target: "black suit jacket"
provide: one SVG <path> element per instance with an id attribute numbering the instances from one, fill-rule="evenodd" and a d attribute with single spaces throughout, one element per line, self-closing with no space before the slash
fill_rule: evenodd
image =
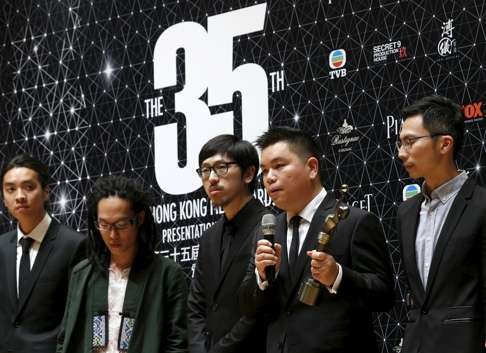
<path id="1" fill-rule="evenodd" d="M 427 288 L 423 288 L 417 267 L 415 245 L 420 210 L 423 196 L 418 195 L 400 205 L 398 212 L 398 226 L 403 264 L 409 286 L 408 302 L 409 306 L 408 320 L 401 352 L 408 353 L 413 352 L 470 353 L 483 351 L 485 335 L 486 299 L 486 190 L 476 185 L 475 181 L 469 178 L 456 196 L 442 229 L 434 252 L 427 282 Z"/>
<path id="2" fill-rule="evenodd" d="M 265 342 L 265 330 L 260 321 L 253 318 L 244 317 L 239 308 L 237 292 L 246 273 L 251 256 L 254 251 L 254 246 L 257 232 L 260 228 L 262 215 L 268 212 L 259 201 L 252 199 L 244 206 L 236 216 L 239 226 L 236 230 L 230 249 L 229 258 L 224 269 L 220 270 L 220 262 L 221 240 L 224 221 L 223 216 L 211 227 L 205 232 L 201 238 L 198 258 L 189 296 L 188 307 L 190 353 L 216 352 L 230 352 L 253 353 L 264 352 Z"/>
<path id="3" fill-rule="evenodd" d="M 32 268 L 32 280 L 27 294 L 19 302 L 17 298 L 16 279 L 16 262 L 17 230 L 11 231 L 0 236 L 0 352 L 31 353 L 55 353 L 57 336 L 61 323 L 66 301 L 70 271 L 75 262 L 84 256 L 84 236 L 60 224 L 53 219 L 42 242 Z"/>
<path id="4" fill-rule="evenodd" d="M 376 217 L 359 209 L 352 208 L 348 217 L 339 224 L 330 245 L 329 252 L 343 268 L 343 274 L 341 283 L 336 295 L 331 293 L 323 287 L 316 306 L 308 306 L 298 301 L 298 292 L 301 282 L 311 276 L 310 267 L 310 259 L 305 252 L 316 248 L 317 237 L 326 216 L 332 212 L 335 201 L 332 195 L 328 194 L 315 213 L 296 263 L 298 277 L 291 281 L 289 275 L 286 240 L 287 229 L 285 212 L 279 216 L 277 222 L 277 242 L 282 245 L 282 258 L 279 272 L 273 286 L 263 291 L 256 285 L 255 269 L 253 260 L 239 294 L 241 302 L 246 313 L 250 315 L 265 311 L 271 311 L 271 322 L 268 328 L 267 343 L 267 353 L 283 352 L 287 353 L 344 352 L 378 352 L 371 316 L 372 311 L 386 311 L 393 305 L 393 280 L 389 255 L 386 246 L 382 228 Z"/>

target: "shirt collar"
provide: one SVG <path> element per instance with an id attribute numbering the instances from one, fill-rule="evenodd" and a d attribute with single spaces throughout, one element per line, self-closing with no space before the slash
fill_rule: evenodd
<path id="1" fill-rule="evenodd" d="M 461 188 L 466 181 L 468 177 L 466 172 L 462 170 L 462 172 L 453 178 L 438 187 L 431 192 L 430 197 L 426 192 L 425 182 L 423 183 L 422 188 L 422 192 L 426 200 L 429 201 L 436 199 L 440 200 L 444 204 L 453 196 L 458 193 Z"/>
<path id="2" fill-rule="evenodd" d="M 224 214 L 224 221 L 225 225 L 229 225 L 237 229 L 248 220 L 248 215 L 251 213 L 253 205 L 257 202 L 253 197 L 249 199 L 249 200 L 238 212 L 231 220 L 228 220 Z"/>
<path id="3" fill-rule="evenodd" d="M 327 194 L 327 192 L 324 187 L 323 187 L 317 195 L 298 213 L 299 216 L 308 223 L 310 223 L 315 213 Z M 290 224 L 290 219 L 294 216 L 288 213 L 287 214 L 287 224 Z"/>
<path id="4" fill-rule="evenodd" d="M 116 275 L 116 274 L 121 276 L 122 277 L 128 277 L 128 275 L 131 269 L 131 267 L 129 267 L 122 269 L 117 266 L 112 260 L 108 269 L 108 270 Z"/>
<path id="5" fill-rule="evenodd" d="M 42 243 L 43 240 L 46 234 L 52 219 L 48 213 L 46 212 L 44 217 L 30 233 L 31 234 L 24 234 L 21 229 L 19 225 L 17 225 L 17 237 L 18 242 L 19 242 L 21 238 L 25 236 L 29 237 L 33 239 L 37 242 Z"/>

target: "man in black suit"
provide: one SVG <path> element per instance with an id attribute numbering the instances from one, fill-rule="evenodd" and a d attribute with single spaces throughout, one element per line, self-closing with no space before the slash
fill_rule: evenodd
<path id="1" fill-rule="evenodd" d="M 299 130 L 288 128 L 273 128 L 262 135 L 256 142 L 261 149 L 261 169 L 266 190 L 276 206 L 285 211 L 277 217 L 276 243 L 274 247 L 265 239 L 258 240 L 254 261 L 239 293 L 242 306 L 248 315 L 262 312 L 269 312 L 271 322 L 268 328 L 267 343 L 267 353 L 334 352 L 377 352 L 378 348 L 372 324 L 372 311 L 386 311 L 393 305 L 393 281 L 390 262 L 381 225 L 376 217 L 359 209 L 352 208 L 348 217 L 339 223 L 330 244 L 328 253 L 315 251 L 318 232 L 322 229 L 325 217 L 334 211 L 335 197 L 326 191 L 321 184 L 319 166 L 319 152 L 316 144 L 310 136 Z M 323 285 L 315 307 L 301 303 L 298 298 L 298 292 L 301 282 L 311 276 Z M 277 277 L 271 286 L 266 280 L 265 271 L 266 266 L 276 266 Z"/>
<path id="2" fill-rule="evenodd" d="M 475 353 L 484 351 L 486 306 L 486 190 L 478 186 L 475 181 L 464 172 L 457 170 L 455 160 L 463 144 L 464 122 L 460 107 L 445 97 L 433 96 L 424 98 L 404 109 L 400 139 L 397 144 L 399 157 L 408 173 L 414 179 L 423 178 L 422 193 L 401 204 L 398 211 L 398 228 L 401 245 L 403 263 L 409 290 L 406 298 L 409 310 L 402 349 L 405 353 L 427 352 L 456 353 Z"/>
<path id="3" fill-rule="evenodd" d="M 27 155 L 19 155 L 11 160 L 4 168 L 1 176 L 3 200 L 8 211 L 17 220 L 17 229 L 0 236 L 0 320 L 0 352 L 31 353 L 55 353 L 57 336 L 62 319 L 66 300 L 70 271 L 76 260 L 83 256 L 82 246 L 83 236 L 60 224 L 50 217 L 45 208 L 49 197 L 48 183 L 49 179 L 48 168 L 41 162 Z"/>
<path id="4" fill-rule="evenodd" d="M 232 135 L 220 135 L 206 142 L 200 152 L 198 173 L 201 177 L 204 189 L 213 204 L 223 208 L 225 214 L 201 236 L 199 254 L 189 296 L 188 305 L 190 353 L 220 352 L 231 353 L 264 352 L 265 329 L 260 320 L 246 318 L 240 311 L 236 293 L 246 273 L 251 255 L 254 250 L 256 236 L 263 215 L 268 212 L 259 201 L 252 197 L 255 188 L 257 171 L 259 166 L 258 153 L 253 145 Z"/>

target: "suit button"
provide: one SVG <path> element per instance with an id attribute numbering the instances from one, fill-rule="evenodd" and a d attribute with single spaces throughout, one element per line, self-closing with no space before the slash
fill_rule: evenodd
<path id="1" fill-rule="evenodd" d="M 211 309 L 212 309 L 213 312 L 216 312 L 218 309 L 218 305 L 217 304 L 213 304 Z"/>
<path id="2" fill-rule="evenodd" d="M 427 315 L 428 313 L 428 311 L 424 309 L 421 311 L 422 316 L 423 315 Z"/>
<path id="3" fill-rule="evenodd" d="M 15 320 L 14 325 L 17 329 L 20 325 L 21 324 L 17 321 L 16 322 Z"/>
<path id="4" fill-rule="evenodd" d="M 292 315 L 291 314 L 291 311 L 287 311 L 286 314 L 288 316 Z"/>

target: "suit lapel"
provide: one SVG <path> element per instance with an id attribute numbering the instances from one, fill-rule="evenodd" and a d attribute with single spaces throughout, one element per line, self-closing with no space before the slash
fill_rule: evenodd
<path id="1" fill-rule="evenodd" d="M 222 216 L 213 226 L 211 234 L 207 234 L 209 235 L 208 243 L 209 243 L 207 248 L 209 253 L 209 257 L 208 258 L 209 264 L 208 268 L 215 272 L 209 274 L 208 278 L 210 279 L 209 288 L 213 296 L 218 285 L 221 269 L 221 255 L 220 251 L 221 247 L 221 240 L 223 229 L 224 219 Z"/>
<path id="2" fill-rule="evenodd" d="M 17 249 L 17 231 L 13 231 L 6 236 L 10 238 L 8 242 L 8 248 L 3 251 L 5 252 L 6 266 L 7 286 L 9 291 L 10 299 L 13 307 L 17 306 L 18 299 L 17 294 L 17 280 L 16 275 L 17 271 L 16 267 Z"/>
<path id="3" fill-rule="evenodd" d="M 282 279 L 281 283 L 286 298 L 290 290 L 290 277 L 288 261 L 287 235 L 287 227 L 286 214 L 282 213 L 277 217 L 276 236 L 275 242 L 281 245 L 281 259 L 280 266 L 278 274 L 278 278 Z"/>
<path id="4" fill-rule="evenodd" d="M 50 225 L 43 240 L 41 244 L 37 255 L 31 271 L 31 280 L 26 291 L 25 295 L 21 298 L 19 298 L 19 303 L 16 316 L 18 316 L 22 310 L 28 298 L 29 298 L 33 288 L 39 277 L 45 265 L 54 246 L 58 231 L 59 225 L 55 220 L 52 220 Z"/>
<path id="5" fill-rule="evenodd" d="M 66 303 L 68 304 L 66 309 L 69 317 L 73 318 L 77 318 L 79 314 L 80 307 L 83 302 L 83 298 L 85 294 L 85 289 L 88 278 L 92 270 L 92 266 L 89 264 L 88 260 L 82 260 L 86 262 L 86 266 L 73 273 L 72 279 L 70 279 L 74 282 L 70 284 L 71 290 L 68 294 L 68 299 Z M 76 320 L 66 320 L 65 325 L 66 323 L 64 342 L 70 342 L 70 338 L 73 333 Z M 71 292 L 75 292 L 74 294 Z"/>
<path id="6" fill-rule="evenodd" d="M 426 295 L 430 294 L 430 288 L 432 287 L 445 250 L 449 241 L 453 235 L 457 225 L 463 214 L 467 206 L 467 201 L 472 195 L 475 185 L 474 180 L 468 179 L 463 186 L 457 195 L 452 204 L 438 239 L 433 255 L 430 269 L 427 281 Z"/>
<path id="7" fill-rule="evenodd" d="M 417 266 L 416 247 L 415 247 L 417 232 L 420 210 L 421 204 L 423 201 L 423 196 L 421 195 L 414 198 L 410 206 L 405 212 L 402 220 L 401 221 L 401 227 L 403 247 L 403 254 L 406 270 L 408 275 L 411 280 L 409 280 L 412 291 L 419 297 L 415 298 L 421 303 L 423 303 L 425 292 L 423 285 Z"/>
<path id="8" fill-rule="evenodd" d="M 129 317 L 137 319 L 139 316 L 140 309 L 143 302 L 142 297 L 143 299 L 146 286 L 150 278 L 154 268 L 154 264 L 152 263 L 149 268 L 145 268 L 141 270 L 135 270 L 131 271 L 129 275 L 123 307 L 123 313 Z M 153 261 L 160 261 L 156 257 Z"/>
<path id="9" fill-rule="evenodd" d="M 244 232 L 239 231 L 238 234 L 235 234 L 232 240 L 226 264 L 222 270 L 216 287 L 214 293 L 214 297 L 216 297 L 221 287 L 228 272 L 231 267 L 234 260 L 241 252 L 245 248 L 245 244 L 251 240 L 251 234 Z"/>
<path id="10" fill-rule="evenodd" d="M 310 267 L 310 259 L 307 255 L 307 251 L 315 249 L 317 241 L 317 236 L 322 227 L 325 217 L 332 212 L 332 209 L 336 201 L 332 193 L 328 193 L 317 209 L 313 217 L 309 228 L 298 256 L 295 267 L 292 271 L 289 298 L 293 298 L 294 291 L 297 290 L 300 285 L 305 269 Z"/>
<path id="11" fill-rule="evenodd" d="M 268 212 L 258 200 L 251 199 L 240 211 L 236 217 L 245 221 L 238 221 L 239 226 L 235 230 L 226 263 L 223 269 L 221 270 L 218 282 L 214 292 L 214 299 L 218 294 L 220 289 L 234 261 L 243 251 L 247 251 L 250 242 L 254 242 L 254 229 L 260 221 L 263 214 Z M 223 235 L 223 226 L 219 234 Z M 221 243 L 221 236 L 220 238 L 220 245 Z M 220 249 L 221 245 L 217 248 Z"/>

